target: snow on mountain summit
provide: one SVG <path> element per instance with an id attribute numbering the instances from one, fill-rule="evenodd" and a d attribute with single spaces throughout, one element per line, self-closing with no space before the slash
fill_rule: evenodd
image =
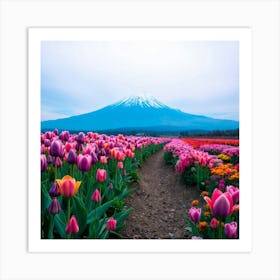
<path id="1" fill-rule="evenodd" d="M 145 107 L 162 108 L 168 108 L 168 106 L 164 104 L 155 98 L 151 96 L 145 95 L 141 96 L 133 96 L 127 97 L 118 102 L 113 105 L 118 106 L 123 106 L 127 107 L 134 106 L 139 106 L 145 108 Z"/>

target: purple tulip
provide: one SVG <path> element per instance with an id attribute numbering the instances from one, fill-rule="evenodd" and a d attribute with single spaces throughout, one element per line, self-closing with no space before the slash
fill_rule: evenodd
<path id="1" fill-rule="evenodd" d="M 52 156 L 59 157 L 63 157 L 64 153 L 64 151 L 62 143 L 60 140 L 54 140 L 51 144 L 50 149 L 50 153 Z"/>
<path id="2" fill-rule="evenodd" d="M 85 140 L 85 134 L 82 132 L 80 132 L 76 137 L 76 141 L 80 144 L 84 144 Z"/>
<path id="3" fill-rule="evenodd" d="M 232 238 L 237 238 L 237 224 L 236 222 L 233 222 L 225 224 L 224 231 L 225 229 L 225 235 L 226 233 L 227 237 Z"/>
<path id="4" fill-rule="evenodd" d="M 47 159 L 45 155 L 41 155 L 41 169 L 42 173 L 44 171 L 46 171 L 47 167 Z"/>
<path id="5" fill-rule="evenodd" d="M 51 203 L 50 204 L 48 208 L 48 211 L 49 213 L 54 215 L 59 213 L 61 211 L 61 207 L 59 203 L 59 202 L 56 197 L 54 198 L 53 198 Z"/>
<path id="6" fill-rule="evenodd" d="M 189 215 L 191 220 L 195 223 L 198 223 L 200 221 L 201 213 L 201 208 L 199 208 L 191 207 L 189 211 Z"/>
<path id="7" fill-rule="evenodd" d="M 70 137 L 70 135 L 69 131 L 62 131 L 59 137 L 59 139 L 61 139 L 63 141 L 68 141 Z"/>
<path id="8" fill-rule="evenodd" d="M 75 150 L 73 149 L 72 148 L 69 152 L 67 160 L 68 163 L 73 164 L 77 163 L 77 155 Z"/>
<path id="9" fill-rule="evenodd" d="M 95 152 L 92 152 L 91 154 L 92 160 L 92 164 L 96 164 L 98 162 L 98 158 Z"/>
<path id="10" fill-rule="evenodd" d="M 87 171 L 91 168 L 92 162 L 92 157 L 89 155 L 82 155 L 80 154 L 77 158 L 78 169 L 82 171 L 82 172 L 86 172 Z"/>
<path id="11" fill-rule="evenodd" d="M 57 182 L 54 182 L 50 189 L 49 190 L 49 195 L 52 197 L 56 197 L 60 195 L 59 188 L 59 184 L 58 186 Z"/>

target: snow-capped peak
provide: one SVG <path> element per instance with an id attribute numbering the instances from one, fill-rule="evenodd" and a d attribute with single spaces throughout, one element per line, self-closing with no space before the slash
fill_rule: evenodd
<path id="1" fill-rule="evenodd" d="M 167 108 L 168 106 L 159 101 L 155 98 L 151 96 L 145 95 L 141 96 L 133 96 L 127 97 L 122 100 L 121 101 L 116 103 L 115 105 L 120 105 L 128 107 L 131 106 L 149 107 L 158 108 Z"/>

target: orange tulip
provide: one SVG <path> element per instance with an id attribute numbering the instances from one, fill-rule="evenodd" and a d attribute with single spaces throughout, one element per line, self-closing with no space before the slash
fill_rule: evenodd
<path id="1" fill-rule="evenodd" d="M 59 191 L 61 194 L 62 195 L 66 197 L 71 197 L 75 195 L 76 195 L 81 184 L 81 181 L 76 181 L 75 179 L 68 175 L 67 175 L 60 179 L 56 179 L 56 181 L 59 187 Z"/>

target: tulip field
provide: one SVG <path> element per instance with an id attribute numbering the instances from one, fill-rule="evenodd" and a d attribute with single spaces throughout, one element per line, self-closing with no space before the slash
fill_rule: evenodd
<path id="1" fill-rule="evenodd" d="M 164 147 L 165 153 L 165 159 L 167 163 L 174 165 L 175 172 L 180 175 L 188 187 L 196 187 L 206 203 L 202 206 L 198 206 L 198 200 L 193 200 L 187 216 L 188 225 L 185 229 L 192 233 L 192 239 L 234 238 L 238 238 L 239 234 L 239 144 L 238 140 L 208 139 L 174 139 Z M 222 144 L 225 140 L 227 144 Z"/>
<path id="2" fill-rule="evenodd" d="M 125 225 L 125 221 L 134 208 L 128 207 L 125 202 L 125 198 L 135 191 L 131 186 L 132 183 L 139 180 L 138 170 L 152 154 L 162 149 L 165 151 L 162 160 L 171 165 L 174 170 L 174 176 L 180 176 L 187 188 L 196 188 L 198 195 L 203 197 L 204 205 L 200 205 L 197 199 L 186 209 L 186 226 L 185 230 L 191 232 L 192 239 L 233 238 L 239 238 L 239 141 L 232 139 L 203 139 L 187 138 L 183 139 L 156 137 L 142 137 L 118 135 L 117 136 L 101 134 L 91 132 L 85 133 L 81 132 L 72 134 L 67 131 L 54 130 L 41 133 L 41 239 L 94 239 L 121 238 L 119 232 Z"/>

